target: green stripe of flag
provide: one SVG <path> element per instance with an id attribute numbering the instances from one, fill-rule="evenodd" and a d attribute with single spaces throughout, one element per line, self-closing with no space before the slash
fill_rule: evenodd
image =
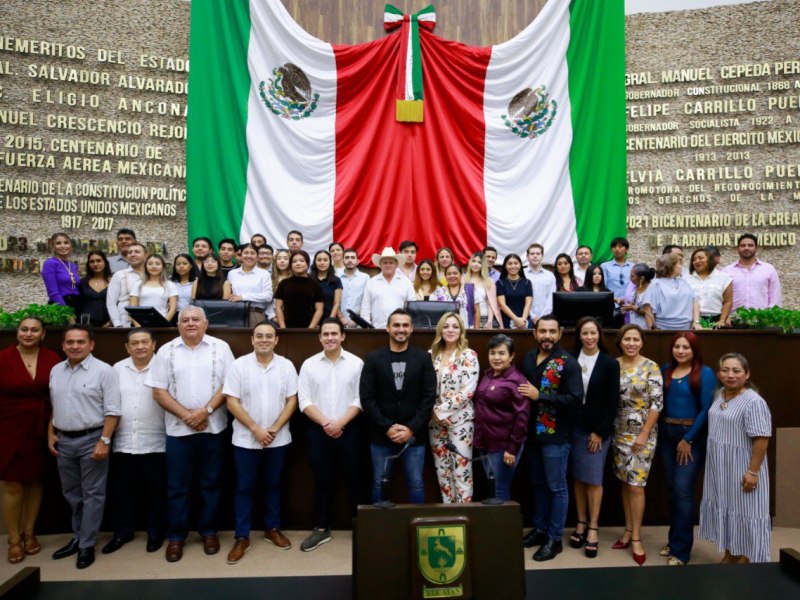
<path id="1" fill-rule="evenodd" d="M 410 24 L 411 30 L 411 49 L 412 55 L 412 78 L 413 100 L 423 100 L 422 77 L 422 69 L 421 52 L 418 20 L 417 15 L 412 15 Z"/>
<path id="2" fill-rule="evenodd" d="M 402 11 L 392 5 L 387 3 L 385 6 L 384 12 L 393 14 L 398 15 L 403 15 Z"/>
<path id="3" fill-rule="evenodd" d="M 187 208 L 189 240 L 199 236 L 207 236 L 216 241 L 225 237 L 239 238 L 247 187 L 248 153 L 246 139 L 248 103 L 251 83 L 247 61 L 251 25 L 248 0 L 228 0 L 224 2 L 193 2 L 191 8 L 189 98 L 187 122 L 188 132 L 186 146 L 187 176 Z"/>
<path id="4" fill-rule="evenodd" d="M 579 244 L 592 246 L 596 260 L 605 260 L 611 257 L 609 245 L 613 237 L 626 235 L 626 149 L 624 0 L 619 0 L 572 0 L 570 6 L 570 42 L 567 54 L 573 133 L 572 149 L 570 155 L 570 170 Z"/>

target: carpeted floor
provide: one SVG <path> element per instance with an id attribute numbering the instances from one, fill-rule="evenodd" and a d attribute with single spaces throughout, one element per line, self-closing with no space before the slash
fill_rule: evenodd
<path id="1" fill-rule="evenodd" d="M 222 548 L 218 556 L 205 556 L 198 536 L 191 537 L 185 549 L 184 557 L 179 563 L 166 563 L 163 550 L 152 554 L 145 553 L 145 537 L 141 535 L 114 554 L 103 555 L 98 552 L 110 537 L 101 534 L 96 562 L 86 570 L 76 570 L 74 556 L 57 561 L 51 558 L 52 552 L 69 541 L 70 535 L 44 536 L 39 539 L 45 548 L 39 555 L 27 558 L 21 565 L 11 565 L 4 561 L 0 566 L 0 581 L 5 580 L 24 566 L 40 566 L 42 581 L 74 581 L 275 577 L 280 577 L 351 574 L 351 532 L 336 531 L 332 541 L 309 553 L 300 552 L 299 545 L 308 532 L 286 532 L 295 547 L 289 550 L 280 550 L 253 533 L 253 546 L 240 563 L 233 565 L 226 564 L 226 555 L 234 541 L 229 531 L 220 536 Z M 635 566 L 629 551 L 611 550 L 610 546 L 622 532 L 622 528 L 608 528 L 600 532 L 600 552 L 596 559 L 586 559 L 581 551 L 565 547 L 563 554 L 545 563 L 537 563 L 531 560 L 532 550 L 525 550 L 525 569 L 539 570 Z M 664 566 L 667 560 L 657 555 L 666 538 L 666 527 L 652 527 L 643 530 L 644 542 L 648 558 L 645 567 Z M 774 528 L 772 540 L 772 559 L 777 562 L 779 548 L 786 547 L 800 548 L 800 529 Z M 719 562 L 720 556 L 710 542 L 696 541 L 691 564 L 713 564 Z"/>

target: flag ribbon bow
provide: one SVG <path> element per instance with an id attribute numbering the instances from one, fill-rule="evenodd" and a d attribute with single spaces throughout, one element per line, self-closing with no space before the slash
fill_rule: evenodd
<path id="1" fill-rule="evenodd" d="M 390 4 L 386 4 L 384 12 L 384 30 L 393 31 L 402 27 L 404 38 L 402 42 L 404 61 L 401 70 L 400 97 L 397 101 L 396 118 L 399 121 L 421 122 L 423 93 L 422 78 L 422 67 L 419 28 L 423 27 L 431 32 L 435 28 L 436 16 L 433 4 L 411 15 L 405 15 L 398 9 Z"/>

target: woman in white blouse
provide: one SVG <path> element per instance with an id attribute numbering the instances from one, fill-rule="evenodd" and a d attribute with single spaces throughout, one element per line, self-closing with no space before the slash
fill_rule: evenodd
<path id="1" fill-rule="evenodd" d="M 145 270 L 141 284 L 134 287 L 130 294 L 130 306 L 150 306 L 156 309 L 167 321 L 171 321 L 177 310 L 178 289 L 175 283 L 167 280 L 166 263 L 163 257 L 159 255 L 149 255 L 145 262 Z"/>
<path id="2" fill-rule="evenodd" d="M 494 282 L 488 274 L 488 266 L 483 252 L 475 252 L 471 257 L 463 278 L 464 283 L 468 290 L 470 283 L 474 285 L 473 299 L 475 304 L 479 306 L 480 314 L 480 322 L 473 324 L 469 327 L 492 329 L 494 320 L 499 324 L 502 320 L 497 302 L 496 287 Z"/>
<path id="3" fill-rule="evenodd" d="M 232 302 L 250 301 L 250 325 L 254 326 L 264 320 L 264 314 L 266 306 L 272 299 L 273 295 L 271 278 L 268 271 L 257 268 L 257 248 L 249 243 L 241 246 L 241 266 L 229 272 L 226 282 L 230 284 L 231 294 L 226 298 Z"/>
<path id="4" fill-rule="evenodd" d="M 705 319 L 714 322 L 716 327 L 730 326 L 730 315 L 733 303 L 733 289 L 731 277 L 722 271 L 715 268 L 715 262 L 707 249 L 701 248 L 694 251 L 691 256 L 689 270 L 690 274 L 687 279 L 695 294 L 700 304 L 700 316 Z"/>

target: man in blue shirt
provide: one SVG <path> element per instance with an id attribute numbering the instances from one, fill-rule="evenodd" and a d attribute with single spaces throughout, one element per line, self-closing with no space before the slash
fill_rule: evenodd
<path id="1" fill-rule="evenodd" d="M 629 243 L 627 239 L 623 237 L 618 237 L 613 239 L 610 246 L 614 257 L 612 260 L 602 263 L 602 267 L 606 285 L 614 294 L 615 301 L 619 304 L 623 296 L 630 279 L 630 271 L 633 265 L 627 258 Z"/>

